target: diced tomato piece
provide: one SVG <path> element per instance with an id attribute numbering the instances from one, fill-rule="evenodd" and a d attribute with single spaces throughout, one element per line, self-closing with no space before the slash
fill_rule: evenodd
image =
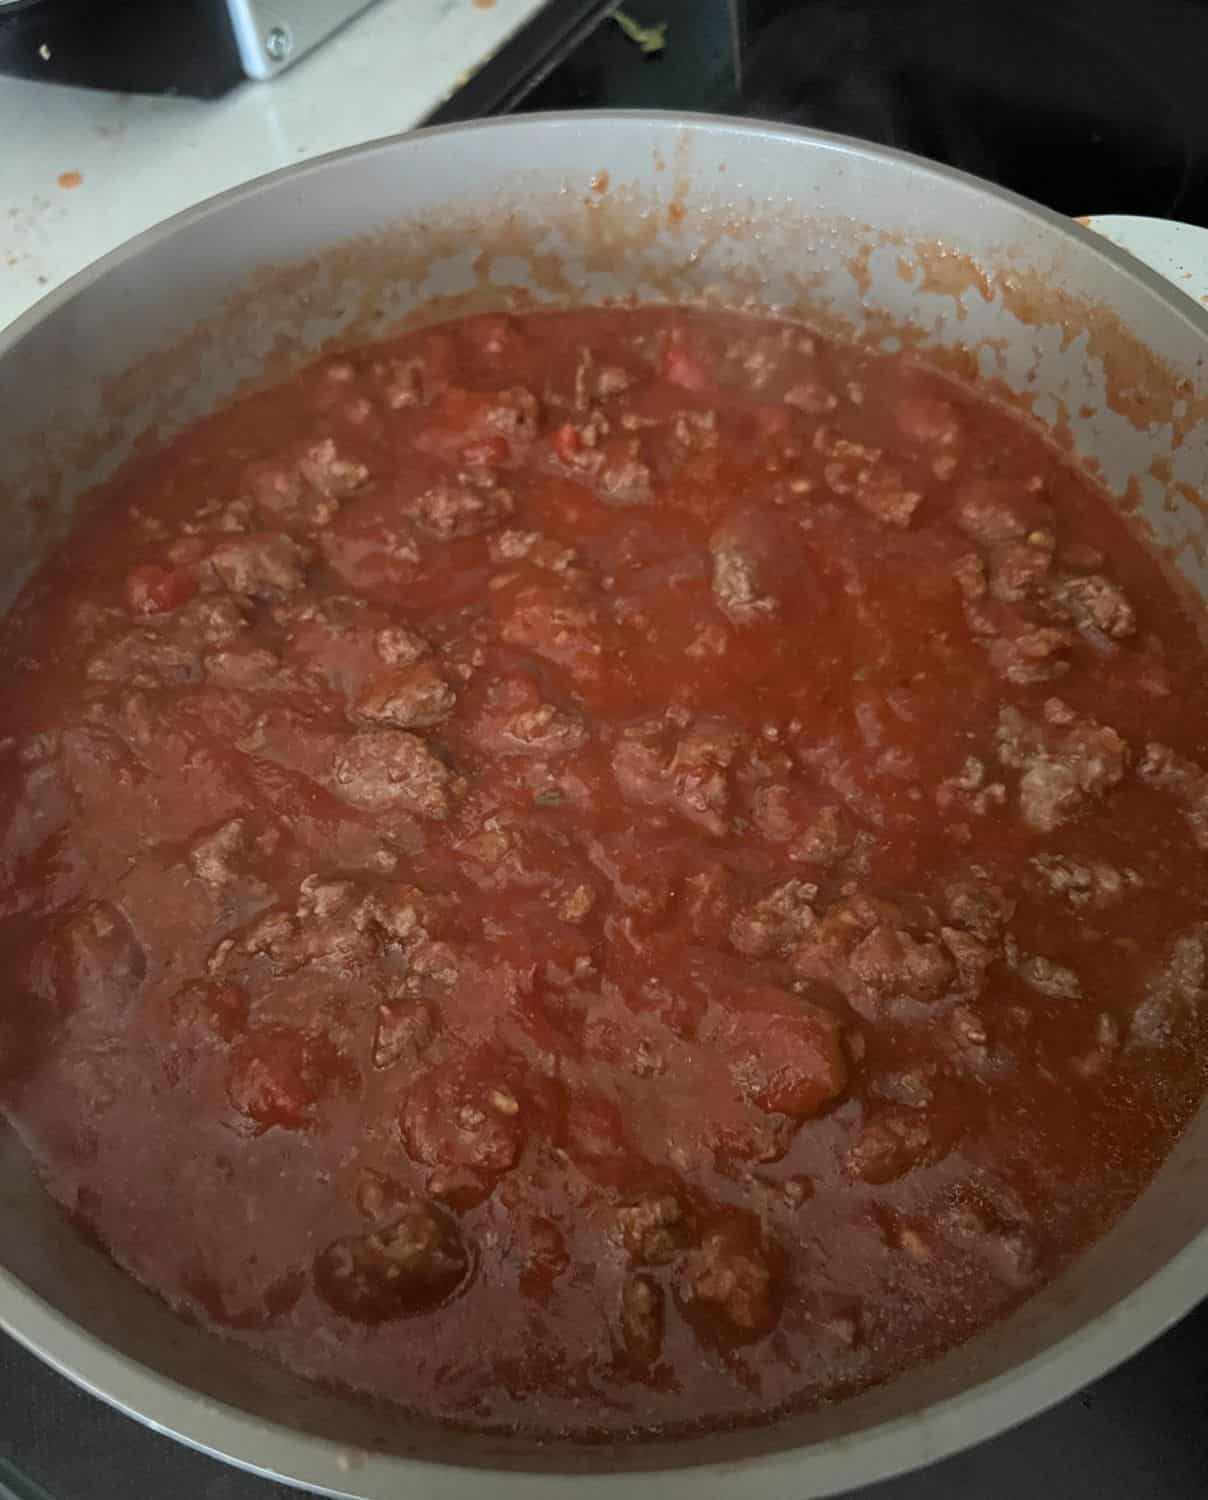
<path id="1" fill-rule="evenodd" d="M 302 1129 L 313 1122 L 314 1109 L 333 1082 L 350 1083 L 349 1068 L 331 1042 L 323 1038 L 312 1039 L 287 1027 L 268 1027 L 247 1034 L 232 1060 L 226 1087 L 231 1104 L 260 1130 L 275 1126 L 287 1129 Z"/>
<path id="2" fill-rule="evenodd" d="M 179 608 L 196 594 L 198 586 L 196 579 L 190 571 L 182 568 L 167 568 L 153 564 L 138 566 L 131 571 L 126 580 L 126 597 L 131 610 L 139 614 L 155 614 Z"/>
<path id="3" fill-rule="evenodd" d="M 691 392 L 702 392 L 710 383 L 708 373 L 699 359 L 680 344 L 671 343 L 663 356 L 663 375 L 671 383 Z"/>
<path id="4" fill-rule="evenodd" d="M 583 445 L 579 432 L 574 425 L 568 422 L 561 425 L 551 434 L 550 443 L 557 457 L 564 463 L 572 463 L 577 455 L 581 452 Z"/>

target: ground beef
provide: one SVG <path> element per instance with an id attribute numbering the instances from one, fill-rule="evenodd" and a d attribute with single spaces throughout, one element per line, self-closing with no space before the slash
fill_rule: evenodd
<path id="1" fill-rule="evenodd" d="M 856 946 L 848 960 L 851 972 L 859 983 L 876 995 L 906 994 L 912 998 L 925 1000 L 936 998 L 950 986 L 955 975 L 952 960 L 939 943 L 932 939 L 918 940 L 902 929 L 878 923 Z"/>
<path id="2" fill-rule="evenodd" d="M 231 862 L 245 853 L 246 847 L 246 834 L 243 819 L 233 819 L 223 825 L 207 837 L 197 842 L 190 853 L 190 863 L 197 876 L 211 885 L 223 886 L 238 878 L 238 873 Z"/>
<path id="3" fill-rule="evenodd" d="M 621 1322 L 625 1349 L 630 1359 L 643 1369 L 651 1366 L 657 1361 L 662 1350 L 663 1330 L 665 1318 L 664 1295 L 660 1286 L 649 1275 L 635 1274 L 626 1277 L 622 1292 Z"/>
<path id="4" fill-rule="evenodd" d="M 1031 862 L 1047 890 L 1064 897 L 1074 908 L 1107 908 L 1124 899 L 1128 893 L 1142 885 L 1141 877 L 1131 868 L 1120 869 L 1101 861 L 1084 863 L 1056 854 L 1035 855 Z"/>
<path id="5" fill-rule="evenodd" d="M 349 736 L 336 756 L 330 775 L 330 785 L 339 797 L 356 806 L 370 811 L 400 808 L 431 818 L 444 818 L 449 812 L 453 775 L 416 735 L 401 731 L 382 729 L 362 731 Z"/>
<path id="6" fill-rule="evenodd" d="M 1039 831 L 1049 832 L 1084 809 L 1088 803 L 1102 796 L 1122 780 L 1128 761 L 1127 748 L 1117 732 L 1090 719 L 1078 719 L 1059 700 L 1048 700 L 1043 722 L 1028 721 L 1019 710 L 1011 707 L 1001 709 L 997 737 L 999 762 L 1020 770 L 1019 807 L 1025 822 Z"/>
<path id="7" fill-rule="evenodd" d="M 684 728 L 668 753 L 669 728 L 662 720 L 648 721 L 627 731 L 612 754 L 612 766 L 619 790 L 628 801 L 651 807 L 669 807 L 713 835 L 726 833 L 732 791 L 727 773 L 743 743 L 740 733 L 720 719 L 697 720 Z"/>
<path id="8" fill-rule="evenodd" d="M 1178 937 L 1172 945 L 1165 963 L 1151 981 L 1144 997 L 1134 1010 L 1128 1030 L 1128 1046 L 1150 1049 L 1168 1045 L 1173 1041 L 1189 1013 L 1194 1014 L 1208 993 L 1208 928 L 1201 926 Z"/>
<path id="9" fill-rule="evenodd" d="M 513 513 L 514 503 L 509 491 L 498 485 L 459 483 L 441 483 L 424 491 L 409 504 L 407 510 L 423 533 L 442 541 L 472 536 L 492 530 Z"/>
<path id="10" fill-rule="evenodd" d="M 389 675 L 376 677 L 362 692 L 355 703 L 353 716 L 360 720 L 402 729 L 419 729 L 430 728 L 443 722 L 451 715 L 456 705 L 456 693 L 435 663 L 424 659 Z"/>
<path id="11" fill-rule="evenodd" d="M 302 588 L 306 579 L 306 568 L 313 554 L 284 534 L 265 533 L 223 543 L 209 553 L 209 563 L 224 587 L 235 594 L 271 599 Z"/>
<path id="12" fill-rule="evenodd" d="M 786 953 L 794 949 L 815 924 L 814 902 L 819 888 L 810 882 L 793 879 L 776 888 L 734 919 L 730 933 L 731 941 L 737 950 L 754 958 L 776 953 Z"/>
<path id="13" fill-rule="evenodd" d="M 655 1197 L 648 1196 L 623 1205 L 617 1211 L 617 1224 L 626 1250 L 637 1264 L 660 1265 L 671 1262 L 691 1239 L 691 1218 L 677 1198 L 669 1194 Z"/>
<path id="14" fill-rule="evenodd" d="M 284 462 L 258 462 L 249 467 L 245 479 L 250 495 L 263 510 L 286 521 L 304 521 L 316 526 L 328 526 L 338 513 L 341 500 L 357 491 L 369 479 L 366 465 L 340 454 L 334 441 L 328 437 L 303 448 L 300 453 Z"/>
<path id="15" fill-rule="evenodd" d="M 166 639 L 149 630 L 132 632 L 108 643 L 88 659 L 85 670 L 88 678 L 96 682 L 121 682 L 135 687 L 180 686 L 199 682 L 203 675 L 201 658 L 195 650 Z"/>
<path id="16" fill-rule="evenodd" d="M 315 1282 L 323 1298 L 342 1315 L 359 1323 L 374 1324 L 430 1310 L 454 1293 L 468 1272 L 470 1263 L 452 1219 L 432 1204 L 414 1203 L 390 1223 L 367 1234 L 336 1241 L 320 1253 L 315 1264 Z"/>
<path id="17" fill-rule="evenodd" d="M 681 1296 L 690 1314 L 696 1314 L 703 1333 L 722 1343 L 741 1343 L 764 1335 L 774 1326 L 778 1316 L 776 1288 L 766 1252 L 754 1227 L 741 1219 L 733 1218 L 705 1234 L 699 1249 L 686 1258 L 681 1281 Z"/>
<path id="18" fill-rule="evenodd" d="M 1168 747 L 1152 742 L 1147 744 L 1138 768 L 1138 774 L 1143 782 L 1153 787 L 1172 792 L 1181 804 L 1188 825 L 1199 848 L 1208 850 L 1208 774 L 1197 765 L 1178 755 Z"/>
<path id="19" fill-rule="evenodd" d="M 580 718 L 541 699 L 536 683 L 525 674 L 498 678 L 487 687 L 483 708 L 474 725 L 474 738 L 483 748 L 495 754 L 557 756 L 575 751 L 583 745 L 587 737 L 586 725 Z"/>
<path id="20" fill-rule="evenodd" d="M 721 546 L 712 549 L 713 591 L 719 607 L 734 623 L 745 624 L 775 613 L 777 605 L 774 598 L 760 592 L 756 564 L 750 556 L 737 548 Z"/>
<path id="21" fill-rule="evenodd" d="M 937 1150 L 932 1132 L 925 1118 L 899 1111 L 885 1110 L 873 1116 L 865 1123 L 855 1144 L 844 1156 L 844 1167 L 854 1177 L 869 1184 L 885 1184 L 928 1164 L 936 1158 Z"/>
<path id="22" fill-rule="evenodd" d="M 1119 585 L 1099 574 L 1068 576 L 1054 584 L 1050 596 L 1056 606 L 1082 628 L 1093 629 L 1114 640 L 1124 639 L 1136 634 L 1136 613 Z"/>

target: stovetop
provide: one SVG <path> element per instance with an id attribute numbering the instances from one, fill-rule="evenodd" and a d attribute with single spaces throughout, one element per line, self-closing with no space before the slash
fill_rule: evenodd
<path id="1" fill-rule="evenodd" d="M 1201 1500 L 1208 1491 L 1208 1304 L 1116 1372 L 1016 1430 L 913 1475 L 851 1492 L 847 1500 L 1019 1500 L 1034 1493 L 1066 1500 Z M 0 1500 L 227 1500 L 289 1500 L 299 1492 L 236 1470 L 139 1426 L 80 1391 L 6 1339 L 0 1338 Z"/>
<path id="2" fill-rule="evenodd" d="M 1014 0 L 1007 6 L 973 0 L 628 0 L 626 12 L 642 23 L 667 22 L 667 46 L 662 53 L 643 57 L 615 25 L 606 24 L 526 97 L 525 108 L 609 106 L 705 109 L 769 118 L 855 135 L 932 157 L 995 181 L 1071 215 L 1122 213 L 1178 218 L 1208 226 L 1208 100 L 1203 87 L 1208 51 L 1208 0 Z"/>
<path id="3" fill-rule="evenodd" d="M 666 22 L 666 47 L 647 56 L 611 20 L 582 35 L 599 10 L 582 0 L 556 0 L 515 45 L 506 48 L 433 115 L 434 120 L 465 118 L 506 109 L 611 106 L 711 109 L 813 125 L 913 150 L 980 174 L 1070 214 L 1128 213 L 1175 217 L 1208 226 L 1208 101 L 1202 79 L 1208 52 L 1208 0 L 1017 0 L 999 7 L 959 0 L 625 0 L 626 13 L 645 26 Z M 1115 1373 L 1012 1432 L 917 1474 L 852 1493 L 854 1500 L 1013 1500 L 1038 1488 L 1068 1500 L 1200 1500 L 1208 1491 L 1208 1303 Z M 162 1500 L 286 1500 L 296 1492 L 194 1453 L 106 1408 L 0 1337 L 0 1500 Z"/>

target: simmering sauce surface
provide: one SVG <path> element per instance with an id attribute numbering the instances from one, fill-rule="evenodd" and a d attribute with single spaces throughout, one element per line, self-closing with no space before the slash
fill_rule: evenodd
<path id="1" fill-rule="evenodd" d="M 290 385 L 245 400 L 124 473 L 29 588 L 0 633 L 0 959 L 0 1098 L 38 1155 L 50 1190 L 136 1276 L 190 1315 L 299 1369 L 464 1424 L 587 1433 L 739 1422 L 857 1390 L 958 1342 L 1036 1289 L 1130 1203 L 1194 1110 L 1204 1089 L 1208 663 L 1193 620 L 1100 491 L 1022 419 L 924 367 L 746 317 L 647 308 L 473 319 L 320 362 Z"/>

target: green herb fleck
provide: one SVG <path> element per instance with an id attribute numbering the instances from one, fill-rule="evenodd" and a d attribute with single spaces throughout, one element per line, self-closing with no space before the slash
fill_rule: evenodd
<path id="1" fill-rule="evenodd" d="M 550 786 L 542 789 L 536 793 L 534 799 L 537 804 L 547 806 L 559 805 L 563 800 L 563 793 L 557 786 Z"/>
<path id="2" fill-rule="evenodd" d="M 667 44 L 668 23 L 664 21 L 647 26 L 639 22 L 622 10 L 613 11 L 613 18 L 629 40 L 635 43 L 645 55 L 653 55 L 662 52 Z"/>

